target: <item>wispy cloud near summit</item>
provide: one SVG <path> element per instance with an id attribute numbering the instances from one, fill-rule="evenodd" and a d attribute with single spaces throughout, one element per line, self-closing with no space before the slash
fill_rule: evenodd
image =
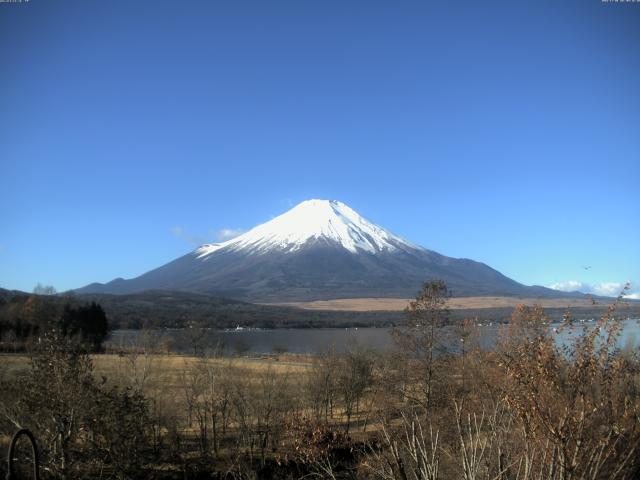
<path id="1" fill-rule="evenodd" d="M 191 245 L 200 245 L 207 242 L 207 238 L 203 236 L 199 235 L 195 235 L 188 232 L 182 227 L 178 226 L 175 226 L 170 229 L 171 234 L 177 237 L 182 239 L 186 242 Z"/>
<path id="2" fill-rule="evenodd" d="M 223 228 L 217 232 L 216 238 L 220 241 L 224 241 L 229 240 L 238 236 L 245 232 L 245 230 L 237 228 Z"/>
<path id="3" fill-rule="evenodd" d="M 210 229 L 206 235 L 198 234 L 193 234 L 189 232 L 181 226 L 175 226 L 170 229 L 171 234 L 176 237 L 182 239 L 189 244 L 197 246 L 207 243 L 209 243 L 214 239 L 219 242 L 226 241 L 236 237 L 245 232 L 245 230 L 238 228 L 223 228 L 218 230 Z"/>

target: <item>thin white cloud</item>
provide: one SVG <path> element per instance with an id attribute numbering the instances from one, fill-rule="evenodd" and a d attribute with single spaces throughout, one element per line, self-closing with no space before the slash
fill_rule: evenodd
<path id="1" fill-rule="evenodd" d="M 183 240 L 189 244 L 198 246 L 211 242 L 211 239 L 216 239 L 216 241 L 221 242 L 229 240 L 238 236 L 244 232 L 244 230 L 239 228 L 224 228 L 217 230 L 211 230 L 205 235 L 193 234 L 187 231 L 182 226 L 175 226 L 170 228 L 170 233 L 174 236 Z"/>
<path id="2" fill-rule="evenodd" d="M 226 241 L 234 238 L 244 233 L 244 229 L 234 228 L 223 228 L 218 231 L 216 237 L 220 241 Z"/>
<path id="3" fill-rule="evenodd" d="M 557 282 L 547 286 L 556 290 L 568 292 L 578 291 L 583 293 L 611 297 L 616 297 L 622 293 L 624 293 L 624 298 L 633 299 L 640 299 L 640 292 L 633 292 L 630 290 L 625 290 L 626 283 L 622 282 L 602 282 L 594 284 L 590 284 L 575 280 L 566 280 L 568 281 Z M 633 291 L 634 285 L 631 285 Z"/>
<path id="4" fill-rule="evenodd" d="M 183 228 L 178 226 L 175 226 L 170 229 L 170 230 L 173 235 L 177 237 L 182 237 L 184 233 L 184 229 Z"/>
<path id="5" fill-rule="evenodd" d="M 625 287 L 625 283 L 615 282 L 601 282 L 603 283 L 596 284 L 591 287 L 594 294 L 605 296 L 616 296 L 622 293 Z"/>
<path id="6" fill-rule="evenodd" d="M 547 286 L 550 288 L 556 290 L 568 292 L 577 291 L 582 291 L 584 284 L 581 282 L 573 280 L 567 280 L 569 281 L 557 282 Z"/>
<path id="7" fill-rule="evenodd" d="M 178 226 L 173 226 L 175 227 L 171 227 L 170 231 L 172 235 L 185 241 L 191 245 L 201 245 L 208 242 L 205 237 L 198 235 L 193 235 L 189 233 L 182 227 Z"/>

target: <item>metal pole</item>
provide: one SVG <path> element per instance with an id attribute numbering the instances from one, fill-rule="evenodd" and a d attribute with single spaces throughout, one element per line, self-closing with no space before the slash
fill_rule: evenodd
<path id="1" fill-rule="evenodd" d="M 19 480 L 14 470 L 14 451 L 18 438 L 22 435 L 26 436 L 29 440 L 31 445 L 33 457 L 32 461 L 33 469 L 33 477 L 35 480 L 39 480 L 39 463 L 38 452 L 35 438 L 29 430 L 25 429 L 19 429 L 14 435 L 11 441 L 7 458 L 7 468 L 8 466 L 6 480 Z"/>

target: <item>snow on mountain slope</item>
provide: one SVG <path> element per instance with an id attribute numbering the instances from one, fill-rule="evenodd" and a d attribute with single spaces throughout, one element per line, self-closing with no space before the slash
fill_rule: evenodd
<path id="1" fill-rule="evenodd" d="M 205 258 L 212 253 L 224 249 L 228 251 L 248 251 L 254 253 L 266 253 L 273 250 L 285 252 L 294 252 L 300 250 L 308 241 L 323 240 L 337 243 L 350 252 L 355 253 L 359 251 L 374 253 L 420 248 L 394 235 L 385 229 L 368 221 L 342 202 L 315 199 L 304 201 L 285 213 L 269 221 L 254 228 L 245 234 L 223 243 L 203 245 L 195 251 L 198 258 Z"/>
<path id="2" fill-rule="evenodd" d="M 279 216 L 227 242 L 205 245 L 172 261 L 132 279 L 119 279 L 103 284 L 92 284 L 78 290 L 79 293 L 107 293 L 118 294 L 157 290 L 187 291 L 260 302 L 300 301 L 370 297 L 411 298 L 425 280 L 442 279 L 457 296 L 502 295 L 556 296 L 561 293 L 539 287 L 527 287 L 505 276 L 485 264 L 468 259 L 451 258 L 412 244 L 365 219 L 346 205 L 338 201 L 308 200 Z"/>

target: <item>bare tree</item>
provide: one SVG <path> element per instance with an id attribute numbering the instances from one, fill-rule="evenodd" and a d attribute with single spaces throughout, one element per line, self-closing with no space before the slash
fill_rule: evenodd
<path id="1" fill-rule="evenodd" d="M 33 289 L 33 293 L 39 295 L 54 295 L 58 292 L 57 291 L 54 286 L 48 285 L 42 285 L 42 284 L 38 282 L 36 286 Z"/>
<path id="2" fill-rule="evenodd" d="M 449 293 L 443 280 L 435 280 L 425 283 L 414 301 L 410 302 L 406 310 L 407 318 L 405 326 L 394 329 L 394 337 L 399 347 L 408 354 L 408 362 L 415 362 L 417 368 L 411 368 L 410 371 L 416 372 L 417 377 L 412 380 L 414 384 L 418 389 L 418 396 L 407 392 L 410 398 L 428 410 L 432 402 L 432 397 L 435 355 L 441 346 L 438 336 L 440 327 L 447 322 L 449 313 L 446 304 Z"/>
<path id="3" fill-rule="evenodd" d="M 372 381 L 373 361 L 372 357 L 369 352 L 356 347 L 350 349 L 344 354 L 340 356 L 340 360 L 337 378 L 337 388 L 343 404 L 344 411 L 346 418 L 345 429 L 348 434 L 351 424 L 352 417 L 358 413 L 359 403 Z"/>
<path id="4" fill-rule="evenodd" d="M 317 420 L 327 424 L 333 411 L 337 390 L 337 373 L 339 368 L 338 357 L 332 349 L 317 355 L 313 359 L 312 367 L 306 378 L 306 389 L 309 402 Z"/>
<path id="5" fill-rule="evenodd" d="M 382 449 L 372 449 L 370 455 L 364 460 L 364 465 L 371 473 L 373 478 L 384 480 L 435 480 L 439 478 L 441 455 L 439 440 L 439 434 L 430 424 L 427 430 L 423 426 L 423 422 L 414 412 L 402 414 L 400 426 L 395 428 L 390 424 L 385 422 L 381 425 Z"/>

